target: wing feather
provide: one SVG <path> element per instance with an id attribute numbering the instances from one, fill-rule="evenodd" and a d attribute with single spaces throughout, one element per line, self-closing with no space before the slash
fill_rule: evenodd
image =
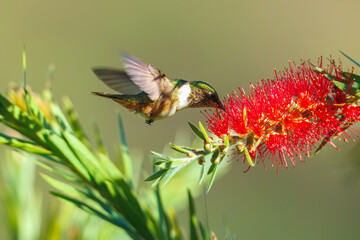
<path id="1" fill-rule="evenodd" d="M 147 93 L 150 99 L 154 101 L 158 99 L 160 95 L 160 84 L 163 79 L 161 78 L 166 78 L 160 71 L 149 64 L 143 62 L 135 57 L 130 55 L 125 52 L 121 52 L 124 58 L 124 65 L 126 72 L 134 83 L 143 91 Z"/>
<path id="2" fill-rule="evenodd" d="M 152 101 L 156 101 L 160 96 L 161 93 L 167 89 L 163 86 L 170 86 L 171 80 L 160 71 L 156 68 L 127 53 L 122 51 L 122 53 L 124 60 L 124 65 L 125 71 L 115 69 L 105 68 L 94 68 L 93 71 L 97 76 L 101 80 L 109 87 L 114 90 L 122 94 L 136 94 L 142 91 L 145 92 Z"/>
<path id="3" fill-rule="evenodd" d="M 110 88 L 122 94 L 127 94 L 132 95 L 140 93 L 142 91 L 130 78 L 126 72 L 119 70 L 115 69 L 103 68 L 93 68 L 92 70 L 99 79 L 103 82 Z"/>

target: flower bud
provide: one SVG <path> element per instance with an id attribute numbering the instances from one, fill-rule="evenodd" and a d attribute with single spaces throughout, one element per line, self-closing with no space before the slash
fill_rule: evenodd
<path id="1" fill-rule="evenodd" d="M 225 153 L 228 151 L 228 147 L 225 146 L 225 145 L 221 145 L 219 146 L 220 152 Z"/>
<path id="2" fill-rule="evenodd" d="M 199 165 L 203 165 L 205 162 L 204 156 L 203 158 L 202 156 L 198 158 L 198 163 Z"/>
<path id="3" fill-rule="evenodd" d="M 236 149 L 239 154 L 242 154 L 243 153 L 245 149 L 245 145 L 242 143 L 240 143 L 236 145 Z"/>
<path id="4" fill-rule="evenodd" d="M 219 163 L 219 159 L 216 157 L 217 158 L 212 158 L 211 161 L 212 164 L 218 164 Z"/>
<path id="5" fill-rule="evenodd" d="M 207 143 L 204 145 L 204 148 L 205 152 L 210 152 L 211 148 L 211 144 Z"/>

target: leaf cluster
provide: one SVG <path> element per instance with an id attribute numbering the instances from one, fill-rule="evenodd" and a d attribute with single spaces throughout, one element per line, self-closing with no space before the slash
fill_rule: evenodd
<path id="1" fill-rule="evenodd" d="M 200 166 L 201 166 L 198 184 L 201 184 L 206 174 L 211 176 L 207 188 L 207 192 L 210 190 L 218 171 L 219 166 L 225 157 L 230 145 L 229 138 L 226 136 L 220 143 L 215 143 L 211 137 L 207 133 L 200 121 L 199 124 L 199 128 L 191 123 L 188 124 L 192 130 L 204 143 L 204 148 L 195 148 L 183 146 L 179 146 L 172 144 L 170 146 L 173 150 L 186 155 L 186 157 L 180 158 L 175 158 L 156 152 L 151 152 L 151 158 L 156 170 L 145 181 L 154 181 L 152 185 L 158 185 L 161 181 L 163 186 L 179 171 L 190 164 L 197 161 Z M 205 157 L 210 158 L 210 165 L 206 165 L 209 161 L 205 161 Z"/>
<path id="2" fill-rule="evenodd" d="M 26 86 L 26 63 L 24 55 L 24 88 L 17 87 L 9 91 L 9 97 L 0 94 L 0 122 L 11 129 L 17 131 L 15 135 L 0 133 L 0 143 L 11 147 L 17 150 L 34 154 L 41 157 L 38 164 L 48 172 L 42 174 L 43 178 L 57 190 L 51 193 L 55 196 L 74 204 L 79 208 L 104 220 L 124 230 L 131 239 L 183 239 L 174 215 L 169 214 L 163 207 L 159 188 L 154 188 L 150 191 L 156 196 L 157 204 L 155 208 L 145 199 L 137 193 L 133 183 L 132 167 L 126 144 L 123 124 L 119 115 L 119 123 L 121 143 L 122 165 L 121 171 L 111 160 L 105 149 L 97 126 L 94 127 L 95 141 L 95 146 L 93 146 L 83 130 L 77 115 L 69 99 L 64 99 L 65 114 L 54 100 L 51 92 L 48 88 L 42 95 L 38 95 Z"/>

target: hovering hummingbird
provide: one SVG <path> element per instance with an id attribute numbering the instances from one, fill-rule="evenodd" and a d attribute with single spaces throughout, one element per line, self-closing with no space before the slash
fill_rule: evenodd
<path id="1" fill-rule="evenodd" d="M 166 118 L 173 115 L 178 111 L 185 108 L 212 107 L 219 108 L 225 110 L 220 100 L 216 91 L 212 86 L 205 82 L 197 81 L 187 81 L 180 79 L 170 79 L 158 69 L 122 51 L 124 62 L 125 71 L 108 68 L 94 68 L 92 69 L 99 79 L 112 89 L 119 93 L 95 92 L 91 92 L 93 94 L 111 99 L 137 114 L 139 114 L 146 119 L 146 123 L 150 125 L 153 121 Z"/>

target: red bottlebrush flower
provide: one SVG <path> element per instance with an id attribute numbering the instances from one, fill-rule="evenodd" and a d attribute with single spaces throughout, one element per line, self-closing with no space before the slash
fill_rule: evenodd
<path id="1" fill-rule="evenodd" d="M 325 71 L 318 71 L 308 63 L 298 67 L 290 65 L 290 69 L 278 74 L 275 69 L 276 78 L 272 80 L 264 80 L 252 86 L 250 91 L 247 95 L 242 88 L 239 93 L 234 92 L 225 99 L 224 104 L 227 111 L 210 111 L 205 114 L 209 131 L 220 137 L 229 136 L 234 142 L 246 147 L 252 158 L 257 155 L 260 162 L 270 157 L 272 164 L 276 160 L 277 166 L 282 165 L 287 167 L 287 159 L 291 160 L 292 164 L 295 165 L 295 159 L 304 156 L 310 156 L 313 148 L 324 141 L 332 144 L 331 138 L 342 133 L 355 122 L 360 120 L 360 108 L 357 101 L 349 101 L 349 95 L 335 86 L 333 82 L 328 79 L 328 74 L 335 71 L 336 81 L 342 81 L 342 72 L 333 65 Z"/>

